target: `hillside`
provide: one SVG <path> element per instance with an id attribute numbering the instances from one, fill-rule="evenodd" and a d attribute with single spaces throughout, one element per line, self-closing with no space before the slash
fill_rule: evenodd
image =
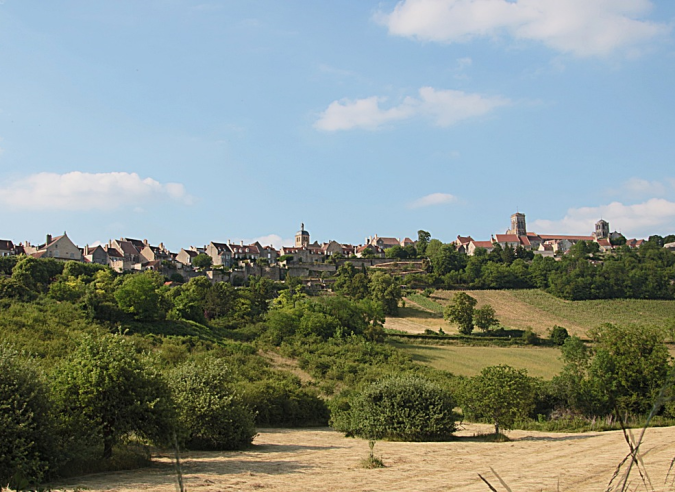
<path id="1" fill-rule="evenodd" d="M 495 309 L 497 317 L 504 327 L 524 330 L 529 328 L 543 336 L 555 325 L 564 326 L 571 335 L 585 336 L 588 330 L 603 323 L 667 326 L 675 320 L 675 301 L 623 299 L 609 300 L 570 301 L 555 297 L 540 290 L 468 290 L 467 293 L 478 300 L 478 307 L 488 303 Z M 441 314 L 430 310 L 406 298 L 406 308 L 402 309 L 400 318 L 387 318 L 386 327 L 421 334 L 426 328 L 436 331 L 440 328 L 449 333 L 453 333 L 456 329 L 444 321 Z M 457 291 L 444 291 L 440 290 L 433 293 L 429 298 L 444 307 Z"/>

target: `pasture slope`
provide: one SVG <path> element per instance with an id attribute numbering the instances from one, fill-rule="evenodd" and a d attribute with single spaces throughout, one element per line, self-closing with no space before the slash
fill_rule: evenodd
<path id="1" fill-rule="evenodd" d="M 644 300 L 632 299 L 569 301 L 555 297 L 541 290 L 469 290 L 463 291 L 477 299 L 479 308 L 486 303 L 492 305 L 501 324 L 507 328 L 524 330 L 531 329 L 541 336 L 545 336 L 554 325 L 564 326 L 570 334 L 585 337 L 589 329 L 596 327 L 603 323 L 665 326 L 669 320 L 675 320 L 675 300 Z M 455 333 L 457 328 L 444 321 L 441 314 L 425 308 L 410 300 L 406 300 L 406 308 L 402 309 L 400 318 L 388 318 L 385 327 L 416 333 L 421 333 L 428 328 L 436 331 L 440 328 L 449 333 Z M 457 291 L 439 291 L 432 293 L 429 299 L 443 306 L 447 305 L 452 297 Z"/>

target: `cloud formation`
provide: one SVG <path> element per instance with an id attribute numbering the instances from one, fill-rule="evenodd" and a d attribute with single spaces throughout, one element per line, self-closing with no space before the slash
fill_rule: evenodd
<path id="1" fill-rule="evenodd" d="M 534 220 L 532 228 L 535 232 L 545 234 L 549 233 L 589 235 L 594 229 L 595 222 L 601 218 L 609 222 L 611 230 L 618 230 L 627 236 L 643 238 L 653 234 L 668 234 L 675 231 L 675 202 L 660 198 L 652 198 L 644 202 L 630 205 L 614 202 L 596 207 L 570 208 L 563 219 L 555 221 L 547 220 Z"/>
<path id="2" fill-rule="evenodd" d="M 332 102 L 315 123 L 315 128 L 326 131 L 348 130 L 355 128 L 374 130 L 388 123 L 420 116 L 431 118 L 436 125 L 443 127 L 450 126 L 462 120 L 484 115 L 497 108 L 512 103 L 508 99 L 497 96 L 485 96 L 454 90 L 437 90 L 431 87 L 424 87 L 419 90 L 419 97 L 406 97 L 399 105 L 387 109 L 381 108 L 381 103 L 385 102 L 385 98 L 375 96 L 363 99 L 353 100 L 346 99 Z"/>
<path id="3" fill-rule="evenodd" d="M 441 193 L 432 193 L 414 201 L 409 204 L 409 208 L 419 208 L 450 203 L 456 202 L 458 198 L 451 194 Z"/>
<path id="4" fill-rule="evenodd" d="M 630 52 L 640 45 L 671 32 L 671 26 L 642 19 L 653 6 L 648 0 L 405 0 L 398 3 L 391 13 L 378 13 L 375 20 L 387 26 L 390 34 L 426 41 L 449 43 L 465 42 L 477 37 L 495 38 L 506 35 L 515 39 L 539 42 L 557 51 L 581 57 L 605 56 L 617 51 Z"/>
<path id="5" fill-rule="evenodd" d="M 117 172 L 105 173 L 85 173 L 77 171 L 63 174 L 49 173 L 45 172 L 31 175 L 0 187 L 0 203 L 16 210 L 107 210 L 123 208 L 134 208 L 142 204 L 168 200 L 190 205 L 194 199 L 185 192 L 184 185 L 177 183 L 169 183 L 163 184 L 151 178 L 142 178 L 136 173 Z"/>

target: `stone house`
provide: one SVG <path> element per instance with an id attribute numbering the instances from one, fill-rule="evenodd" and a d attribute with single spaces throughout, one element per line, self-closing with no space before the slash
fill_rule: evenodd
<path id="1" fill-rule="evenodd" d="M 109 265 L 109 257 L 107 252 L 99 245 L 92 247 L 86 245 L 82 251 L 84 260 L 88 262 L 103 265 Z"/>
<path id="2" fill-rule="evenodd" d="M 232 264 L 232 251 L 229 246 L 229 244 L 212 241 L 206 246 L 205 251 L 212 259 L 214 266 L 219 266 L 221 265 L 229 268 Z"/>
<path id="3" fill-rule="evenodd" d="M 181 264 L 187 266 L 192 266 L 192 261 L 199 253 L 195 250 L 190 249 L 188 250 L 181 248 L 180 252 L 176 256 L 176 261 Z"/>
<path id="4" fill-rule="evenodd" d="M 10 240 L 0 240 L 0 257 L 14 255 L 16 250 L 14 245 L 12 241 Z"/>
<path id="5" fill-rule="evenodd" d="M 65 261 L 67 260 L 82 261 L 82 254 L 80 250 L 70 239 L 65 232 L 60 236 L 54 237 L 50 234 L 47 234 L 45 243 L 37 246 L 33 246 L 28 243 L 24 246 L 26 254 L 36 257 L 43 258 L 52 258 Z"/>

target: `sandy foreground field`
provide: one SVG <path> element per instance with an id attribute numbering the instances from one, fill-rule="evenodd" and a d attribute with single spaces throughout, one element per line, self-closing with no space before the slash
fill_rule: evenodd
<path id="1" fill-rule="evenodd" d="M 283 491 L 448 491 L 490 491 L 477 475 L 484 475 L 499 492 L 506 490 L 489 469 L 494 468 L 514 492 L 533 491 L 604 491 L 619 462 L 626 456 L 627 446 L 621 432 L 569 434 L 514 431 L 507 433 L 513 441 L 504 443 L 488 443 L 471 440 L 476 433 L 490 431 L 490 426 L 470 424 L 463 427 L 455 441 L 444 443 L 421 443 L 377 442 L 374 453 L 381 457 L 387 467 L 380 469 L 363 469 L 359 462 L 368 455 L 368 442 L 360 439 L 351 439 L 329 429 L 296 430 L 292 429 L 263 429 L 255 439 L 253 448 L 240 452 L 203 452 L 186 454 L 183 458 L 184 481 L 188 490 L 202 492 L 266 490 Z M 83 477 L 59 485 L 71 490 L 78 486 L 91 491 L 176 491 L 174 467 L 169 456 L 159 456 L 152 468 Z M 675 427 L 649 429 L 643 442 L 644 461 L 655 491 L 675 490 L 671 476 L 666 487 L 665 481 L 671 461 L 675 456 Z M 641 490 L 639 474 L 635 473 L 631 490 Z"/>

